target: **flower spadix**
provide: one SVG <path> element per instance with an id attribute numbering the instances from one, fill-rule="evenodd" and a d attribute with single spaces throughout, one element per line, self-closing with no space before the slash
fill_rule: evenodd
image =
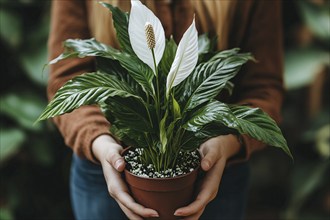
<path id="1" fill-rule="evenodd" d="M 183 36 L 178 46 L 174 60 L 167 78 L 166 91 L 167 96 L 172 88 L 173 87 L 181 83 L 185 79 L 186 79 L 196 66 L 198 59 L 198 33 L 195 24 L 195 18 L 191 25 L 186 31 Z"/>
<path id="2" fill-rule="evenodd" d="M 145 31 L 147 44 L 149 49 L 154 49 L 156 44 L 154 31 L 152 26 L 148 21 L 145 25 Z"/>
<path id="3" fill-rule="evenodd" d="M 165 35 L 164 30 L 159 19 L 154 15 L 154 13 L 145 6 L 138 0 L 131 0 L 131 8 L 129 20 L 128 31 L 131 44 L 134 51 L 140 60 L 141 60 L 145 63 L 156 73 L 155 64 L 156 64 L 157 67 L 163 55 L 165 47 Z M 154 35 L 154 47 L 149 49 L 146 33 L 146 29 L 148 26 L 149 32 L 152 28 Z M 153 50 L 155 58 L 155 62 L 154 61 L 151 49 Z"/>

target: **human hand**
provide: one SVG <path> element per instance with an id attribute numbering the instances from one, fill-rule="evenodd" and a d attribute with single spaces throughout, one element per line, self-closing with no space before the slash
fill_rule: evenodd
<path id="1" fill-rule="evenodd" d="M 174 215 L 182 217 L 190 220 L 195 219 L 199 219 L 203 212 L 207 204 L 215 198 L 217 194 L 225 166 L 228 159 L 234 155 L 239 152 L 241 145 L 236 136 L 232 135 L 225 135 L 212 138 L 207 141 L 200 146 L 200 150 L 202 155 L 201 166 L 204 171 L 207 171 L 198 189 L 198 194 L 196 198 L 192 203 L 187 206 L 180 208 L 175 211 Z"/>
<path id="2" fill-rule="evenodd" d="M 139 204 L 135 202 L 133 198 L 130 196 L 129 191 L 125 183 L 122 178 L 120 173 L 125 169 L 125 162 L 123 158 L 120 153 L 123 149 L 111 136 L 107 135 L 102 135 L 97 137 L 92 144 L 92 150 L 95 156 L 101 164 L 108 189 L 110 196 L 114 198 L 119 205 L 122 210 L 129 219 L 141 219 L 149 217 L 158 217 L 158 213 L 154 210 L 146 208 Z"/>

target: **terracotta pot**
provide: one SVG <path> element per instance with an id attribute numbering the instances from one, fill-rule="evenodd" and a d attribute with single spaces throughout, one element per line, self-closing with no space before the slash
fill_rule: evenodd
<path id="1" fill-rule="evenodd" d="M 187 174 L 171 178 L 151 178 L 141 177 L 131 173 L 125 169 L 125 178 L 130 190 L 133 197 L 138 203 L 148 208 L 156 210 L 160 216 L 159 219 L 169 220 L 174 219 L 180 219 L 174 215 L 175 210 L 181 207 L 185 206 L 189 204 L 193 201 L 194 193 L 194 188 L 199 168 L 196 168 L 195 170 Z"/>

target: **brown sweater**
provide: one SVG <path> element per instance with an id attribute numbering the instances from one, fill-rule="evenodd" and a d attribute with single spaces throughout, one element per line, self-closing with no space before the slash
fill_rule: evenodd
<path id="1" fill-rule="evenodd" d="M 232 15 L 229 21 L 229 28 L 226 45 L 223 49 L 228 48 L 239 47 L 243 51 L 252 53 L 259 63 L 250 62 L 244 66 L 238 76 L 234 79 L 235 89 L 232 97 L 226 102 L 245 104 L 261 108 L 278 122 L 280 121 L 280 112 L 283 96 L 283 61 L 280 1 L 256 1 L 238 1 L 234 6 Z M 91 13 L 90 0 L 73 0 L 67 1 L 53 0 L 51 19 L 51 29 L 49 41 L 49 58 L 53 59 L 63 52 L 62 42 L 68 39 L 85 39 L 93 37 L 91 33 L 92 28 L 89 17 Z M 110 125 L 96 106 L 85 106 L 70 113 L 54 118 L 55 122 L 63 136 L 67 145 L 73 149 L 75 153 L 90 160 L 95 161 L 91 148 L 92 141 L 101 134 L 109 134 Z M 201 4 L 197 4 L 193 7 L 189 0 L 180 0 L 174 7 L 168 8 L 158 5 L 155 12 L 160 18 L 165 27 L 166 35 L 173 34 L 177 42 L 190 23 L 196 7 L 201 7 Z M 50 100 L 59 88 L 67 81 L 76 75 L 93 71 L 94 67 L 93 59 L 87 58 L 83 59 L 71 59 L 63 61 L 50 67 L 50 75 L 48 87 L 48 96 Z M 264 147 L 264 144 L 243 135 L 244 147 L 238 158 L 245 160 L 255 151 Z M 196 9 L 197 28 L 200 32 L 206 29 L 202 27 L 202 20 Z M 222 21 L 210 19 L 211 23 L 207 23 L 210 27 L 214 27 Z M 208 32 L 212 32 L 213 28 L 208 28 Z M 191 18 L 187 22 L 187 17 Z"/>

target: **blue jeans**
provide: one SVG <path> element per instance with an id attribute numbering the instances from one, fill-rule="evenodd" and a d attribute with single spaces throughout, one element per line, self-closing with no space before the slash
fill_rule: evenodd
<path id="1" fill-rule="evenodd" d="M 75 218 L 78 220 L 112 220 L 127 219 L 114 199 L 109 196 L 106 183 L 103 174 L 101 166 L 95 164 L 89 161 L 80 158 L 74 154 L 72 161 L 70 183 L 72 206 Z M 212 220 L 220 219 L 223 220 L 238 220 L 243 219 L 248 187 L 249 173 L 249 167 L 247 163 L 240 163 L 242 164 L 233 165 L 225 169 L 220 186 L 219 192 L 214 200 L 208 204 L 201 218 L 201 219 Z"/>

